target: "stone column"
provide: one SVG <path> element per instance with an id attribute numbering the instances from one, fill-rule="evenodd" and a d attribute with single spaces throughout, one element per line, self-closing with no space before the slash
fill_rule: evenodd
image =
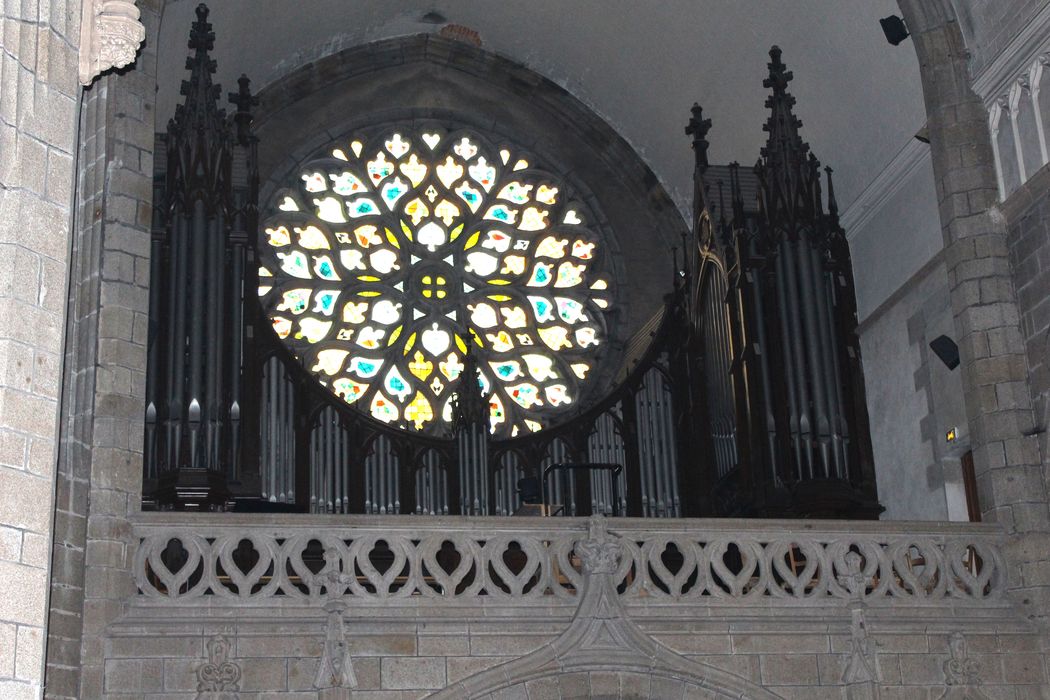
<path id="1" fill-rule="evenodd" d="M 134 589 L 128 570 L 133 549 L 128 515 L 139 510 L 141 498 L 143 427 L 153 160 L 156 45 L 154 41 L 136 56 L 135 68 L 118 75 L 111 72 L 96 79 L 83 92 L 80 115 L 77 213 L 71 251 L 65 371 L 55 510 L 54 552 L 46 668 L 48 697 L 61 698 L 104 697 L 102 631 L 119 615 Z M 144 0 L 134 12 L 155 38 L 159 24 L 160 0 Z M 121 12 L 113 21 L 126 21 L 128 3 L 116 3 Z"/>
<path id="2" fill-rule="evenodd" d="M 80 24 L 80 1 L 4 0 L 0 5 L 0 279 L 0 697 L 10 700 L 39 697 L 42 691 L 57 426 L 73 177 L 77 99 L 77 52 Z"/>
<path id="3" fill-rule="evenodd" d="M 953 313 L 962 363 L 961 369 L 981 507 L 985 519 L 1000 522 L 1012 536 L 1006 549 L 1011 587 L 1031 618 L 1045 625 L 1050 607 L 1050 521 L 1043 459 L 1034 430 L 1027 370 L 1017 304 L 1007 252 L 1005 221 L 996 206 L 998 193 L 986 111 L 969 84 L 966 47 L 948 0 L 899 0 L 919 56 Z"/>

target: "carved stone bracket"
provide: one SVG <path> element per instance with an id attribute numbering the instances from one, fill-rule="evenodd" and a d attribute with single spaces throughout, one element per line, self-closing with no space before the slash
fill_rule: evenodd
<path id="1" fill-rule="evenodd" d="M 145 28 L 139 21 L 140 13 L 133 0 L 84 0 L 82 6 L 79 64 L 79 77 L 82 84 L 88 85 L 105 70 L 124 67 L 134 61 L 139 47 L 145 38 Z"/>
<path id="2" fill-rule="evenodd" d="M 208 654 L 208 660 L 200 665 L 196 671 L 198 695 L 196 700 L 236 700 L 239 695 L 239 685 L 242 674 L 241 667 L 230 659 L 230 650 L 231 644 L 228 638 L 221 635 L 217 635 L 207 641 L 206 646 Z"/>

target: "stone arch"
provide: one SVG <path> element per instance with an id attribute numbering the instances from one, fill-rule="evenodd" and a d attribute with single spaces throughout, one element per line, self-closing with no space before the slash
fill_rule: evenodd
<path id="1" fill-rule="evenodd" d="M 538 697 L 559 697 L 563 700 L 582 700 L 586 698 L 605 698 L 613 700 L 663 700 L 670 697 L 700 700 L 778 700 L 780 696 L 735 674 L 687 658 L 656 641 L 639 628 L 620 599 L 614 578 L 623 549 L 623 540 L 607 532 L 604 516 L 591 516 L 587 539 L 577 542 L 574 551 L 581 557 L 583 578 L 577 610 L 568 628 L 554 640 L 527 655 L 463 679 L 431 696 L 431 700 L 482 700 L 497 697 L 522 697 L 533 686 L 545 685 L 553 692 Z"/>

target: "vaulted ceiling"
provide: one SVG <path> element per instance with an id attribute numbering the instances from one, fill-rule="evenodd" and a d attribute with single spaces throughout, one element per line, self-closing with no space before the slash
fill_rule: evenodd
<path id="1" fill-rule="evenodd" d="M 712 162 L 754 162 L 764 141 L 764 81 L 768 47 L 778 44 L 795 76 L 792 86 L 805 134 L 818 158 L 835 168 L 840 203 L 845 208 L 878 175 L 925 121 L 916 55 L 910 41 L 893 48 L 884 39 L 877 19 L 898 11 L 894 0 L 537 0 L 516 3 L 485 0 L 240 0 L 212 0 L 211 17 L 216 35 L 217 80 L 230 89 L 239 74 L 247 72 L 257 90 L 304 64 L 338 50 L 384 38 L 439 31 L 441 19 L 477 30 L 485 48 L 521 63 L 566 88 L 609 122 L 642 156 L 684 210 L 690 205 L 692 154 L 683 129 L 695 100 L 715 123 L 709 136 Z M 197 0 L 168 0 L 163 16 L 159 46 L 158 125 L 164 124 L 179 99 L 187 37 Z"/>

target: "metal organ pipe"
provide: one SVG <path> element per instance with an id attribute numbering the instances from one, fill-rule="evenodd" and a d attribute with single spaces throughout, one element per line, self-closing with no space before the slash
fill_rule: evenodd
<path id="1" fill-rule="evenodd" d="M 782 319 L 782 341 L 785 347 L 791 345 L 791 365 L 785 368 L 788 379 L 796 387 L 797 397 L 797 433 L 792 436 L 801 444 L 803 460 L 798 464 L 798 478 L 812 479 L 815 475 L 813 460 L 811 433 L 810 394 L 806 378 L 806 368 L 805 351 L 802 336 L 802 312 L 798 295 L 798 282 L 796 272 L 794 251 L 790 241 L 785 238 L 780 243 L 778 256 L 778 283 L 781 287 L 782 295 L 782 302 L 786 308 L 786 319 Z"/>
<path id="2" fill-rule="evenodd" d="M 815 245 L 811 251 L 812 266 L 814 270 L 815 284 L 814 294 L 817 307 L 825 369 L 827 380 L 831 445 L 835 473 L 838 478 L 848 478 L 848 458 L 845 448 L 844 435 L 846 423 L 842 393 L 842 377 L 838 355 L 835 349 L 835 338 L 831 303 L 834 287 L 834 280 L 832 274 L 824 268 L 819 250 Z"/>
<path id="3" fill-rule="evenodd" d="M 815 430 L 820 452 L 820 477 L 831 477 L 831 457 L 828 406 L 828 395 L 827 374 L 830 364 L 825 362 L 822 356 L 822 342 L 818 316 L 818 305 L 814 290 L 815 281 L 811 262 L 809 238 L 813 235 L 808 230 L 803 232 L 799 239 L 791 243 L 798 265 L 799 284 L 801 291 L 803 314 L 803 329 L 809 364 L 809 377 L 813 385 L 812 392 L 814 400 Z"/>
<path id="4" fill-rule="evenodd" d="M 747 271 L 746 276 L 751 294 L 751 300 L 756 316 L 754 327 L 755 340 L 746 340 L 753 344 L 757 343 L 757 352 L 762 394 L 766 399 L 763 408 L 765 413 L 767 450 L 769 457 L 769 468 L 772 481 L 776 482 L 779 469 L 776 441 L 777 428 L 771 399 L 773 395 L 769 364 L 770 348 L 768 342 L 763 296 L 763 290 L 760 286 L 763 277 L 756 271 Z M 790 383 L 790 372 L 785 372 L 788 376 L 788 398 L 789 414 L 793 411 L 797 401 L 793 383 Z M 781 305 L 780 323 L 782 333 L 786 331 L 786 319 Z M 801 463 L 801 454 L 798 450 L 798 441 L 792 436 L 792 442 L 795 447 L 797 463 Z M 753 251 L 754 243 L 749 243 Z M 778 300 L 780 296 L 778 287 Z"/>

